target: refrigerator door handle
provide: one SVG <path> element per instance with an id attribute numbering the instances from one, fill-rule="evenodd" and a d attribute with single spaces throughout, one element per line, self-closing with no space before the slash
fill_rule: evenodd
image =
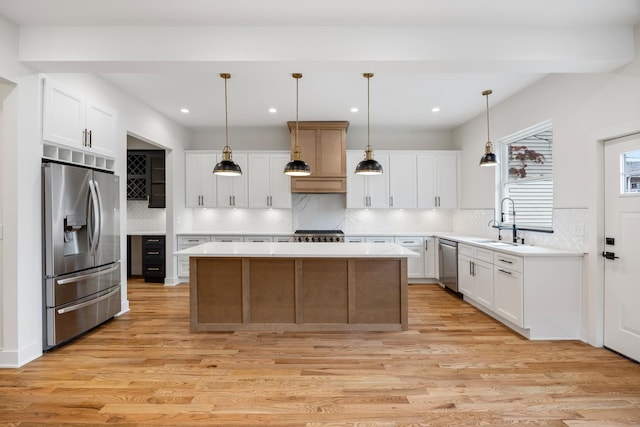
<path id="1" fill-rule="evenodd" d="M 90 179 L 88 180 L 91 205 L 90 210 L 90 220 L 92 224 L 92 230 L 90 230 L 89 238 L 90 244 L 90 252 L 93 256 L 95 253 L 97 245 L 98 225 L 98 212 L 99 208 L 97 196 L 95 188 L 95 184 L 93 180 Z"/>
<path id="2" fill-rule="evenodd" d="M 120 263 L 121 262 L 117 261 L 114 266 L 107 269 L 92 273 L 59 280 L 55 280 L 57 285 L 64 285 L 96 277 L 112 272 L 116 270 L 120 267 Z"/>
<path id="3" fill-rule="evenodd" d="M 104 295 L 86 302 L 81 303 L 71 306 L 62 308 L 57 310 L 58 314 L 64 314 L 70 312 L 75 311 L 87 306 L 92 305 L 98 302 L 111 297 L 116 293 L 120 291 L 120 286 L 118 288 Z"/>
<path id="4" fill-rule="evenodd" d="M 103 229 L 103 208 L 102 193 L 100 189 L 98 181 L 94 181 L 97 195 L 98 203 L 98 209 L 99 207 L 98 214 L 99 214 L 98 219 L 99 229 L 98 236 L 96 244 L 96 249 L 100 245 Z"/>
<path id="5" fill-rule="evenodd" d="M 93 231 L 90 237 L 91 246 L 90 251 L 91 254 L 95 254 L 99 244 L 102 230 L 102 215 L 101 211 L 102 203 L 100 190 L 98 184 L 98 182 L 90 179 L 89 181 L 89 185 L 91 196 L 93 216 Z"/>

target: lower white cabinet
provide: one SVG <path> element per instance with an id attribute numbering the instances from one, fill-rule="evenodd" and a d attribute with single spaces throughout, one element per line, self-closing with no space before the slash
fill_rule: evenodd
<path id="1" fill-rule="evenodd" d="M 211 240 L 210 236 L 206 235 L 189 235 L 187 236 L 177 236 L 177 249 L 181 250 L 205 243 L 210 242 Z M 177 257 L 177 273 L 179 277 L 189 277 L 189 257 L 182 255 Z"/>
<path id="2" fill-rule="evenodd" d="M 519 327 L 524 327 L 524 320 L 523 311 L 524 307 L 523 294 L 523 282 L 522 273 L 513 270 L 509 270 L 499 266 L 494 266 L 494 293 L 495 297 L 494 310 L 497 314 L 505 318 Z"/>
<path id="3" fill-rule="evenodd" d="M 424 259 L 424 278 L 437 278 L 436 263 L 437 245 L 435 237 L 425 237 L 424 242 L 425 242 L 424 247 L 425 252 Z"/>
<path id="4" fill-rule="evenodd" d="M 395 237 L 395 243 L 413 251 L 418 253 L 421 257 L 407 257 L 407 272 L 408 278 L 425 278 L 425 264 L 424 260 L 425 254 L 424 241 L 424 237 Z"/>
<path id="5" fill-rule="evenodd" d="M 459 243 L 459 289 L 463 294 L 465 300 L 530 339 L 580 339 L 581 322 L 582 254 L 567 253 L 527 255 L 522 256 Z"/>
<path id="6" fill-rule="evenodd" d="M 493 261 L 494 267 L 494 311 L 501 316 L 518 326 L 524 328 L 524 296 L 523 267 L 524 262 L 523 258 L 510 255 L 498 252 L 495 252 Z"/>
<path id="7" fill-rule="evenodd" d="M 464 245 L 458 245 L 458 289 L 462 294 L 475 300 L 481 304 L 490 308 L 493 308 L 493 252 L 482 248 Z"/>

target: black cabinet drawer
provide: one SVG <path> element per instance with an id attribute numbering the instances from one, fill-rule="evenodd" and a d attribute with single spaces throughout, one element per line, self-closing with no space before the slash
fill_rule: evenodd
<path id="1" fill-rule="evenodd" d="M 163 282 L 165 277 L 165 236 L 142 236 L 142 270 L 143 276 L 146 282 Z"/>

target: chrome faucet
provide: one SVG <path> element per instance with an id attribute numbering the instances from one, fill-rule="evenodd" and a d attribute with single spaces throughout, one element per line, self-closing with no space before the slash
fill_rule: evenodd
<path id="1" fill-rule="evenodd" d="M 488 222 L 488 226 L 499 229 L 498 230 L 498 240 L 502 240 L 501 232 L 501 228 L 502 229 L 500 224 L 497 220 L 493 219 Z"/>
<path id="2" fill-rule="evenodd" d="M 515 205 L 514 200 L 508 197 L 506 197 L 501 200 L 501 222 L 505 222 L 505 212 L 503 208 L 504 202 L 505 200 L 511 202 L 511 209 L 512 207 L 511 213 L 513 217 L 512 222 L 512 229 L 513 235 L 512 239 L 513 243 L 517 243 L 518 240 L 517 235 L 516 216 Z"/>

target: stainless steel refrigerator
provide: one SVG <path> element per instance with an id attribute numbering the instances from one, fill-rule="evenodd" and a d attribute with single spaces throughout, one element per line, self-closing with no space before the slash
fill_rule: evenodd
<path id="1" fill-rule="evenodd" d="M 121 311 L 121 300 L 119 214 L 119 177 L 110 173 L 74 166 L 47 162 L 42 165 L 43 189 L 43 231 L 44 349 L 48 350 L 70 340 L 113 317 Z"/>

